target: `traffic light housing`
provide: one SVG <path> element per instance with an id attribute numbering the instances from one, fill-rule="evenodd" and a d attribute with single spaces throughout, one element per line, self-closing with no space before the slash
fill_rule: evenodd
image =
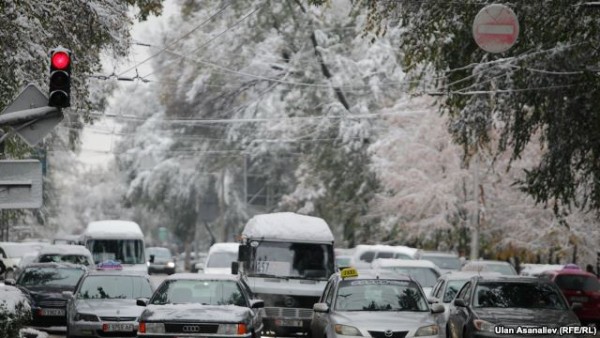
<path id="1" fill-rule="evenodd" d="M 48 106 L 60 108 L 70 107 L 70 83 L 72 58 L 71 57 L 71 51 L 61 47 L 50 50 L 50 70 L 49 93 L 49 101 Z"/>

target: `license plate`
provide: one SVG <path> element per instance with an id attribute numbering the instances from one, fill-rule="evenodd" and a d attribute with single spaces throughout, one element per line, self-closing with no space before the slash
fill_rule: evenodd
<path id="1" fill-rule="evenodd" d="M 41 309 L 41 316 L 64 316 L 65 314 L 65 310 L 63 309 Z"/>
<path id="2" fill-rule="evenodd" d="M 584 303 L 588 301 L 588 297 L 573 296 L 575 297 L 571 297 L 571 301 L 573 302 L 577 302 Z"/>
<path id="3" fill-rule="evenodd" d="M 284 319 L 280 319 L 275 321 L 277 326 L 290 327 L 302 327 L 303 325 L 302 321 L 300 320 Z"/>
<path id="4" fill-rule="evenodd" d="M 102 328 L 103 332 L 117 332 L 132 331 L 135 329 L 134 328 L 133 324 L 119 323 L 105 323 Z"/>

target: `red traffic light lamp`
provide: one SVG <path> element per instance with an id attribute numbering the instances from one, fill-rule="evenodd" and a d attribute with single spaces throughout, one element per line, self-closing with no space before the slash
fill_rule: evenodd
<path id="1" fill-rule="evenodd" d="M 70 107 L 70 92 L 71 60 L 71 51 L 61 47 L 50 50 L 50 70 L 49 93 L 49 101 L 48 106 L 60 108 Z"/>

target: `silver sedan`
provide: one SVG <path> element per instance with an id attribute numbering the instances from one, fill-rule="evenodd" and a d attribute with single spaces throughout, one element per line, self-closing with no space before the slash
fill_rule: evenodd
<path id="1" fill-rule="evenodd" d="M 341 278 L 344 273 L 343 269 L 341 273 L 334 275 L 329 281 L 319 303 L 315 304 L 313 318 L 311 324 L 311 333 L 313 338 L 329 338 L 357 336 L 379 338 L 430 337 L 443 337 L 443 318 L 440 314 L 444 312 L 444 307 L 439 304 L 430 305 L 418 284 L 409 277 L 403 277 L 391 279 L 377 278 L 380 276 L 357 276 Z"/>
<path id="2" fill-rule="evenodd" d="M 153 289 L 148 277 L 134 273 L 128 274 L 121 271 L 93 271 L 83 277 L 79 284 L 75 293 L 71 295 L 67 308 L 67 337 L 80 337 L 135 336 L 138 328 L 138 319 L 143 309 L 136 305 L 136 298 L 147 298 L 151 296 Z"/>

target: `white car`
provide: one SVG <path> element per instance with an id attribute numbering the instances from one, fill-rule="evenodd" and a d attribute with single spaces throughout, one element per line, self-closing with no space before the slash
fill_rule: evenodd
<path id="1" fill-rule="evenodd" d="M 377 259 L 416 259 L 420 252 L 420 250 L 404 246 L 376 245 L 357 245 L 354 249 L 351 261 L 351 266 L 360 269 L 369 269 L 373 261 Z"/>
<path id="2" fill-rule="evenodd" d="M 427 260 L 415 260 L 393 259 L 376 259 L 372 264 L 371 268 L 376 271 L 381 270 L 388 270 L 398 274 L 406 275 L 411 277 L 420 284 L 426 296 L 430 296 L 431 291 L 437 280 L 442 274 L 439 268 L 433 263 Z"/>
<path id="3" fill-rule="evenodd" d="M 49 245 L 42 248 L 39 252 L 34 262 L 40 263 L 55 262 L 66 262 L 74 264 L 79 264 L 88 267 L 94 266 L 94 261 L 91 253 L 85 246 L 79 245 L 59 244 L 54 245 Z"/>
<path id="4" fill-rule="evenodd" d="M 21 258 L 28 253 L 37 252 L 43 247 L 47 245 L 47 243 L 35 242 L 28 242 L 24 243 L 20 242 L 0 242 L 0 260 L 5 267 L 6 273 L 5 278 L 15 279 L 15 272 L 19 265 Z M 0 271 L 0 274 L 4 273 L 4 271 Z"/>
<path id="5" fill-rule="evenodd" d="M 228 242 L 226 243 L 215 243 L 210 247 L 203 271 L 198 271 L 199 273 L 212 274 L 231 274 L 231 268 L 232 262 L 237 261 L 239 248 L 239 243 Z"/>
<path id="6" fill-rule="evenodd" d="M 497 272 L 504 275 L 515 276 L 517 275 L 517 273 L 513 266 L 509 263 L 504 261 L 486 260 L 477 260 L 473 261 L 470 261 L 462 267 L 461 271 L 487 272 Z"/>

